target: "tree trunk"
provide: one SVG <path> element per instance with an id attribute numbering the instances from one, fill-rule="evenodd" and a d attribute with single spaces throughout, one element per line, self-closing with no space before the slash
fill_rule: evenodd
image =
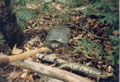
<path id="1" fill-rule="evenodd" d="M 25 36 L 22 29 L 17 22 L 16 16 L 14 12 L 13 14 L 13 9 L 11 5 L 11 0 L 0 0 L 0 31 L 3 35 L 8 44 L 9 44 L 10 48 L 11 48 L 15 45 L 13 44 L 18 44 L 18 46 L 21 46 L 25 39 Z"/>

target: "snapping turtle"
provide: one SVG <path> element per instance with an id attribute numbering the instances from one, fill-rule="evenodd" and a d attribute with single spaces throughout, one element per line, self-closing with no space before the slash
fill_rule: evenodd
<path id="1" fill-rule="evenodd" d="M 53 28 L 49 29 L 47 35 L 45 39 L 44 45 L 50 48 L 55 49 L 62 45 L 67 46 L 67 44 L 69 41 L 71 37 L 71 32 L 70 28 L 57 26 L 55 27 L 51 27 Z"/>

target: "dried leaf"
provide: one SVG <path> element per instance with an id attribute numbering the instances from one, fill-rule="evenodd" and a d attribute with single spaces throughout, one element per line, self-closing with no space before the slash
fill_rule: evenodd
<path id="1" fill-rule="evenodd" d="M 24 69 L 23 68 L 23 72 L 20 77 L 23 78 L 27 75 L 28 75 L 29 71 L 30 70 Z"/>
<path id="2" fill-rule="evenodd" d="M 31 50 L 27 47 L 25 47 L 23 48 L 27 51 Z"/>
<path id="3" fill-rule="evenodd" d="M 82 37 L 83 35 L 84 34 L 79 34 L 79 35 L 73 38 L 74 39 L 76 40 Z"/>
<path id="4" fill-rule="evenodd" d="M 22 49 L 18 49 L 16 46 L 18 45 L 16 44 L 15 44 L 12 50 L 12 54 L 18 54 L 22 53 L 23 50 Z"/>
<path id="5" fill-rule="evenodd" d="M 98 69 L 101 69 L 103 67 L 101 65 L 97 65 Z"/>
<path id="6" fill-rule="evenodd" d="M 109 73 L 114 71 L 112 67 L 110 66 L 108 66 L 107 70 Z"/>
<path id="7" fill-rule="evenodd" d="M 33 27 L 27 26 L 28 29 L 31 29 Z"/>
<path id="8" fill-rule="evenodd" d="M 38 4 L 34 4 L 28 3 L 27 2 L 26 7 L 30 9 L 35 9 L 39 7 L 40 6 L 42 5 Z"/>
<path id="9" fill-rule="evenodd" d="M 6 79 L 13 80 L 20 76 L 21 72 L 14 71 L 10 73 L 9 72 L 9 77 Z"/>
<path id="10" fill-rule="evenodd" d="M 30 74 L 30 80 L 33 82 L 35 82 L 32 74 Z"/>
<path id="11" fill-rule="evenodd" d="M 26 75 L 24 78 L 24 80 L 31 80 L 30 79 L 30 75 Z M 30 81 L 28 81 L 28 82 L 29 82 Z"/>
<path id="12" fill-rule="evenodd" d="M 43 46 L 43 43 L 40 42 L 39 46 L 40 44 L 40 47 Z"/>
<path id="13" fill-rule="evenodd" d="M 119 35 L 119 31 L 113 31 L 112 33 L 115 35 Z"/>
<path id="14" fill-rule="evenodd" d="M 32 46 L 28 41 L 26 44 L 27 47 L 32 47 Z"/>
<path id="15" fill-rule="evenodd" d="M 52 64 L 48 66 L 54 67 L 55 65 L 56 64 Z"/>
<path id="16" fill-rule="evenodd" d="M 86 65 L 88 66 L 92 64 L 92 62 L 87 62 Z"/>
<path id="17" fill-rule="evenodd" d="M 103 65 L 101 66 L 105 69 L 107 69 L 107 66 L 109 65 Z"/>
<path id="18" fill-rule="evenodd" d="M 28 74 L 29 73 L 25 72 L 21 74 L 21 78 L 25 78 Z"/>

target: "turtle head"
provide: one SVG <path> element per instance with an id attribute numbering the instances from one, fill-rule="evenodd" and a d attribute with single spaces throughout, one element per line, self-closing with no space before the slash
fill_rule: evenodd
<path id="1" fill-rule="evenodd" d="M 60 42 L 56 41 L 45 41 L 45 46 L 49 47 L 50 48 L 54 49 L 58 48 L 61 44 Z"/>
<path id="2" fill-rule="evenodd" d="M 55 49 L 59 47 L 61 44 L 60 42 L 56 41 L 55 41 L 51 43 L 51 48 Z"/>

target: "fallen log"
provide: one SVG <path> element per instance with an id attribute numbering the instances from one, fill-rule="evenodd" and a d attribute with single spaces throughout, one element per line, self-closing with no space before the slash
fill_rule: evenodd
<path id="1" fill-rule="evenodd" d="M 80 64 L 73 62 L 71 62 L 67 61 L 55 56 L 55 54 L 51 54 L 47 55 L 49 54 L 45 55 L 47 54 L 38 53 L 37 55 L 36 53 L 36 57 L 42 61 L 45 61 L 58 64 L 60 65 L 59 68 L 61 68 L 68 69 L 72 71 L 76 71 L 84 74 L 90 76 L 88 77 L 92 77 L 96 79 L 97 79 L 98 82 L 100 78 L 105 79 L 109 77 L 113 76 L 113 73 L 109 73 L 106 75 L 107 74 L 102 74 L 102 71 L 93 67 L 88 66 L 78 63 Z"/>
<path id="2" fill-rule="evenodd" d="M 14 55 L 3 57 L 0 58 L 0 67 L 3 67 L 13 62 L 15 62 L 26 58 L 30 56 L 36 55 L 37 53 L 46 52 L 50 51 L 50 49 L 46 47 L 42 47 L 44 48 L 35 49 L 37 50 L 32 50 L 25 52 L 21 54 Z"/>
<path id="3" fill-rule="evenodd" d="M 11 65 L 22 68 L 23 69 L 27 69 L 32 71 L 38 74 L 40 74 L 50 77 L 61 80 L 65 82 L 94 82 L 88 79 L 77 75 L 66 71 L 64 70 L 59 69 L 54 67 L 49 67 L 51 66 L 44 65 L 40 63 L 32 62 L 34 61 L 25 60 L 23 61 L 19 61 L 9 64 Z"/>

